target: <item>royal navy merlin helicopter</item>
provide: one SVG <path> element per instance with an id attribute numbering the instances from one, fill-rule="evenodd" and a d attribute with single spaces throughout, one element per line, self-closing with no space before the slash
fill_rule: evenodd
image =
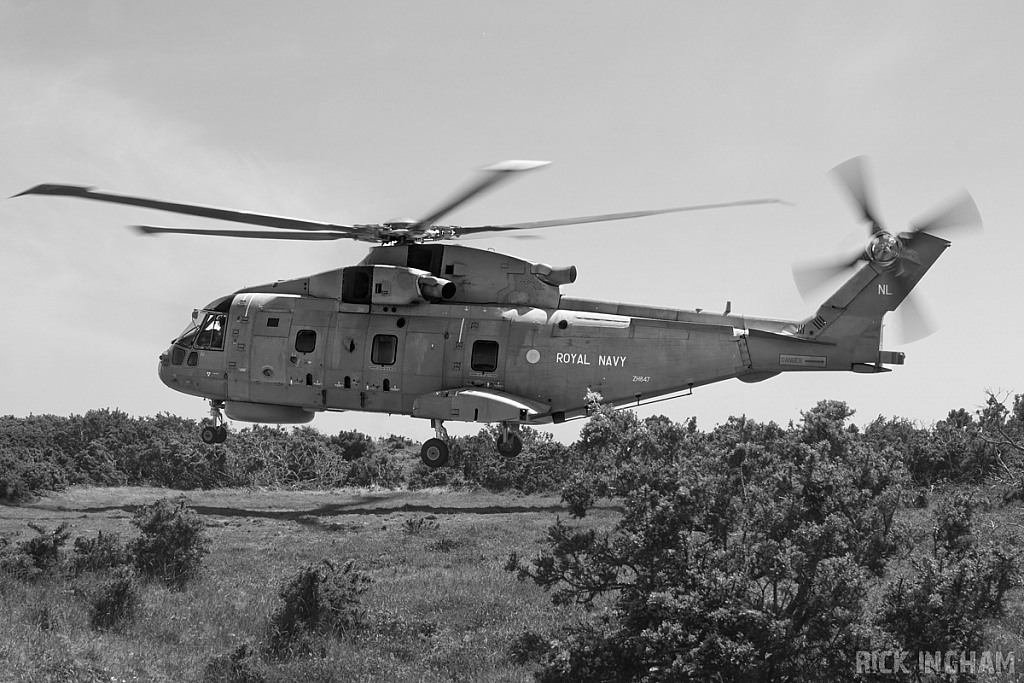
<path id="1" fill-rule="evenodd" d="M 558 267 L 452 243 L 459 238 L 492 232 L 527 230 L 778 201 L 755 200 L 522 223 L 468 227 L 439 224 L 442 218 L 472 198 L 515 175 L 548 163 L 510 160 L 484 169 L 479 179 L 420 220 L 393 220 L 382 224 L 340 225 L 114 194 L 79 186 L 43 184 L 21 193 L 77 197 L 252 225 L 273 230 L 214 230 L 136 225 L 146 234 L 175 233 L 271 239 L 324 240 L 350 239 L 378 244 L 360 263 L 308 276 L 240 289 L 193 312 L 192 321 L 160 357 L 158 375 L 169 388 L 209 400 L 214 423 L 201 431 L 205 443 L 222 442 L 227 436 L 224 419 L 270 423 L 307 423 L 321 411 L 368 411 L 409 415 L 430 420 L 436 435 L 423 444 L 420 457 L 430 467 L 444 466 L 448 458 L 446 421 L 501 423 L 496 449 L 510 458 L 521 452 L 520 426 L 561 422 L 586 415 L 587 392 L 597 392 L 607 404 L 638 405 L 692 392 L 693 388 L 732 378 L 753 384 L 786 372 L 882 373 L 904 362 L 904 353 L 881 349 L 883 316 L 897 308 L 950 243 L 935 233 L 980 225 L 980 215 L 969 195 L 906 232 L 894 233 L 883 227 L 868 192 L 860 156 L 833 169 L 871 230 L 867 247 L 848 257 L 795 269 L 798 287 L 805 291 L 851 268 L 854 273 L 805 320 L 783 320 L 719 313 L 570 297 L 560 291 L 578 277 L 575 266 Z"/>

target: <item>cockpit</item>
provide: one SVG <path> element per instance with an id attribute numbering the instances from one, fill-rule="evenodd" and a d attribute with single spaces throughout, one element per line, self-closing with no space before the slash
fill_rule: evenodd
<path id="1" fill-rule="evenodd" d="M 181 365 L 186 362 L 190 365 L 196 365 L 198 360 L 197 351 L 220 351 L 224 349 L 225 334 L 227 325 L 227 312 L 231 298 L 229 297 L 211 303 L 207 308 L 194 311 L 192 322 L 172 342 L 170 361 L 171 365 Z"/>

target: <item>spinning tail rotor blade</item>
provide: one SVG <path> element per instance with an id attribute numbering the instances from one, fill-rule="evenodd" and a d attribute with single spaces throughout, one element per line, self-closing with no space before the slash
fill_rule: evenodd
<path id="1" fill-rule="evenodd" d="M 902 343 L 907 344 L 917 341 L 933 334 L 938 329 L 932 317 L 928 314 L 920 298 L 911 291 L 902 302 L 896 312 L 896 326 L 898 340 Z"/>
<path id="2" fill-rule="evenodd" d="M 863 252 L 858 252 L 855 256 L 836 259 L 793 265 L 793 275 L 798 290 L 805 299 L 809 298 L 811 294 L 831 280 L 857 265 L 864 257 Z"/>
<path id="3" fill-rule="evenodd" d="M 867 186 L 866 157 L 858 156 L 841 163 L 831 171 L 847 192 L 858 209 L 863 219 L 872 224 L 872 235 L 882 231 L 882 224 L 875 209 L 870 193 Z"/>
<path id="4" fill-rule="evenodd" d="M 971 195 L 964 190 L 955 200 L 929 218 L 913 225 L 912 228 L 913 232 L 923 232 L 931 234 L 948 234 L 952 232 L 967 233 L 976 233 L 982 231 L 982 219 L 979 211 Z"/>

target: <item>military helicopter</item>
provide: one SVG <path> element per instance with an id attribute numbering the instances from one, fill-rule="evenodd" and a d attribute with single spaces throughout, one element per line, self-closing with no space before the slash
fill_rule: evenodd
<path id="1" fill-rule="evenodd" d="M 485 168 L 477 180 L 420 220 L 398 219 L 379 224 L 340 225 L 107 193 L 81 186 L 44 184 L 20 193 L 76 197 L 259 226 L 273 230 L 215 230 L 141 225 L 140 232 L 302 240 L 352 239 L 377 244 L 360 263 L 299 278 L 240 289 L 193 311 L 191 322 L 159 358 L 158 376 L 169 388 L 209 400 L 214 423 L 200 434 L 207 444 L 226 440 L 225 419 L 282 424 L 307 423 L 321 411 L 369 411 L 409 415 L 430 420 L 436 435 L 422 444 L 421 459 L 434 468 L 448 461 L 446 421 L 501 423 L 496 445 L 500 454 L 513 458 L 523 449 L 519 426 L 561 422 L 587 415 L 586 394 L 596 392 L 612 406 L 638 405 L 692 393 L 693 388 L 732 378 L 754 384 L 786 372 L 882 373 L 904 363 L 905 354 L 881 349 L 883 316 L 898 307 L 950 243 L 934 233 L 980 226 L 980 215 L 969 194 L 924 222 L 895 234 L 883 227 L 867 189 L 863 159 L 858 156 L 833 169 L 871 230 L 867 247 L 850 256 L 800 267 L 794 271 L 799 289 L 806 291 L 846 271 L 854 273 L 805 320 L 784 320 L 733 315 L 728 304 L 723 314 L 569 297 L 560 290 L 577 279 L 575 266 L 558 267 L 452 243 L 459 238 L 492 232 L 527 230 L 780 201 L 763 199 L 520 223 L 467 227 L 438 224 L 442 218 L 469 200 L 517 174 L 544 166 L 549 162 L 507 161 Z"/>

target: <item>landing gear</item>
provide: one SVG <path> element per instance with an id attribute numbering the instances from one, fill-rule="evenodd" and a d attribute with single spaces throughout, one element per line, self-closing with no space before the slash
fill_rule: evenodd
<path id="1" fill-rule="evenodd" d="M 224 402 L 220 401 L 211 400 L 210 403 L 211 408 L 210 413 L 214 421 L 214 425 L 209 425 L 203 428 L 201 432 L 201 437 L 204 443 L 209 444 L 225 443 L 227 436 L 227 430 L 224 424 L 225 420 L 223 412 Z"/>
<path id="2" fill-rule="evenodd" d="M 433 468 L 441 467 L 447 463 L 449 456 L 449 449 L 447 443 L 448 435 L 441 420 L 431 419 L 431 425 L 435 430 L 435 437 L 424 442 L 421 448 L 421 459 L 426 466 Z"/>
<path id="3" fill-rule="evenodd" d="M 499 434 L 496 440 L 496 446 L 499 453 L 502 457 L 512 458 L 517 456 L 521 453 L 523 446 L 523 442 L 521 437 L 517 430 L 518 425 L 506 423 L 502 423 L 502 430 Z"/>

